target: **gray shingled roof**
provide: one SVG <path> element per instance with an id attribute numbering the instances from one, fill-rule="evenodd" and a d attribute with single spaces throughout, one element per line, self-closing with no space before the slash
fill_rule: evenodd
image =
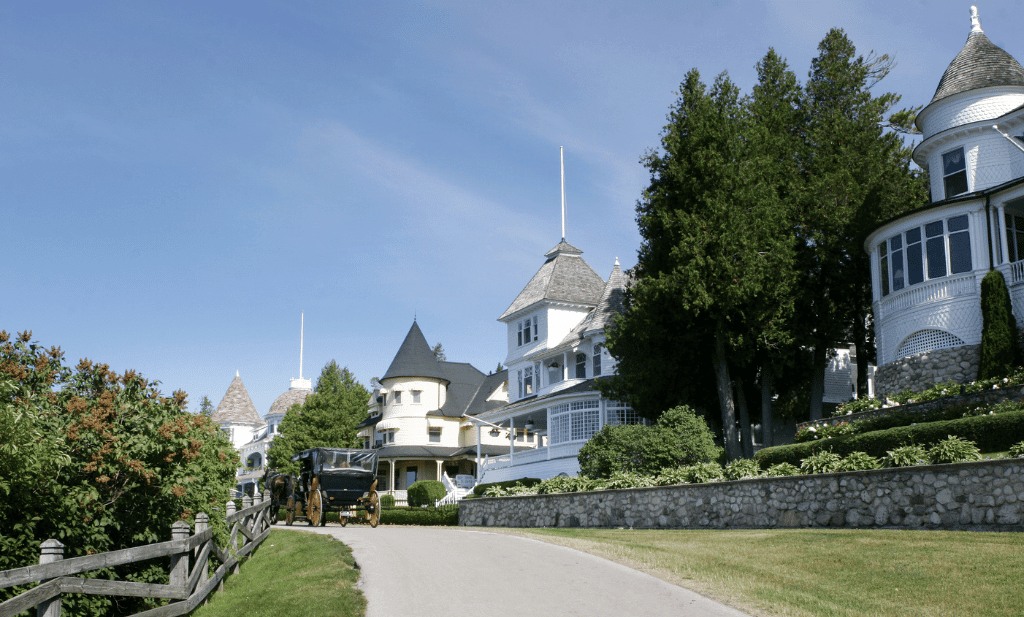
<path id="1" fill-rule="evenodd" d="M 991 42 L 983 32 L 971 32 L 964 46 L 947 68 L 939 83 L 931 103 L 955 94 L 981 88 L 996 86 L 1024 86 L 1024 68 L 1009 54 Z"/>
<path id="2" fill-rule="evenodd" d="M 498 319 L 499 321 L 536 303 L 544 300 L 581 305 L 596 306 L 600 298 L 605 285 L 604 281 L 581 257 L 582 252 L 563 240 L 546 254 L 546 261 L 510 306 Z"/>
<path id="3" fill-rule="evenodd" d="M 468 363 L 440 362 L 444 374 L 449 383 L 446 392 L 446 400 L 440 411 L 446 417 L 458 417 L 466 413 L 469 406 L 484 380 L 485 375 L 480 371 Z"/>
<path id="4" fill-rule="evenodd" d="M 295 388 L 288 390 L 275 399 L 267 415 L 280 414 L 285 414 L 293 405 L 297 404 L 302 405 L 307 397 L 312 393 L 312 390 Z"/>
<path id="5" fill-rule="evenodd" d="M 627 278 L 618 263 L 616 263 L 605 286 L 597 306 L 575 327 L 566 336 L 557 347 L 574 344 L 591 333 L 603 330 L 612 324 L 615 316 L 624 312 L 624 300 Z"/>
<path id="6" fill-rule="evenodd" d="M 263 424 L 263 421 L 259 415 L 240 377 L 236 374 L 220 403 L 210 418 L 215 422 L 234 422 L 254 424 Z"/>
<path id="7" fill-rule="evenodd" d="M 381 381 L 393 378 L 403 378 L 421 377 L 447 380 L 440 362 L 439 363 L 426 341 L 418 325 L 415 320 L 396 355 Z"/>

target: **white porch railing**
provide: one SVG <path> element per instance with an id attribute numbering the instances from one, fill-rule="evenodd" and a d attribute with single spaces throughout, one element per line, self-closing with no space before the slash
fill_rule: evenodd
<path id="1" fill-rule="evenodd" d="M 1009 264 L 1009 284 L 1015 284 L 1024 281 L 1024 260 Z"/>
<path id="2" fill-rule="evenodd" d="M 578 440 L 580 441 L 567 442 L 515 453 L 513 457 L 508 454 L 491 457 L 484 457 L 481 463 L 481 469 L 498 469 L 518 465 L 532 463 L 544 460 L 577 456 L 580 450 L 587 440 Z"/>
<path id="3" fill-rule="evenodd" d="M 408 506 L 407 494 L 407 490 L 392 490 L 390 491 L 380 491 L 378 495 L 390 495 L 394 497 L 396 506 Z"/>
<path id="4" fill-rule="evenodd" d="M 919 284 L 903 291 L 892 293 L 879 303 L 880 314 L 877 319 L 883 319 L 892 315 L 923 303 L 941 300 L 957 296 L 977 293 L 977 276 L 972 272 L 966 274 L 940 279 L 923 284 Z M 1012 265 L 1017 266 L 1021 261 Z"/>
<path id="5" fill-rule="evenodd" d="M 445 505 L 456 504 L 472 491 L 472 489 L 458 487 L 451 478 L 448 477 L 447 473 L 442 472 L 442 482 L 448 492 L 442 499 L 435 501 L 435 507 Z"/>

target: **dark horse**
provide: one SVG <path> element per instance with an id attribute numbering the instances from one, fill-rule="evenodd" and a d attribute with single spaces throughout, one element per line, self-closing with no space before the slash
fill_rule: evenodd
<path id="1" fill-rule="evenodd" d="M 265 489 L 271 492 L 271 524 L 277 523 L 278 518 L 278 514 L 281 507 L 293 493 L 294 479 L 292 476 L 280 473 L 275 470 L 268 470 L 265 475 L 264 479 Z"/>

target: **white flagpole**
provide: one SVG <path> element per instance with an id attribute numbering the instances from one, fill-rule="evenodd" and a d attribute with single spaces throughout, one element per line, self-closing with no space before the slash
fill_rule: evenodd
<path id="1" fill-rule="evenodd" d="M 566 235 L 565 230 L 565 195 L 564 172 L 564 148 L 560 146 L 561 174 L 561 202 L 562 224 L 562 240 L 565 240 Z"/>

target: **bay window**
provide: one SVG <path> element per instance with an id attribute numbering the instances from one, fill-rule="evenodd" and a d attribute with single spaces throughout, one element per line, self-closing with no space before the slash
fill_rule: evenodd
<path id="1" fill-rule="evenodd" d="M 914 227 L 883 241 L 878 245 L 880 290 L 883 297 L 912 285 L 954 274 L 973 271 L 973 264 L 968 215 L 963 214 L 946 219 L 934 221 Z M 1020 220 L 1024 228 L 1024 217 Z M 1024 242 L 1024 233 L 1020 239 Z"/>

